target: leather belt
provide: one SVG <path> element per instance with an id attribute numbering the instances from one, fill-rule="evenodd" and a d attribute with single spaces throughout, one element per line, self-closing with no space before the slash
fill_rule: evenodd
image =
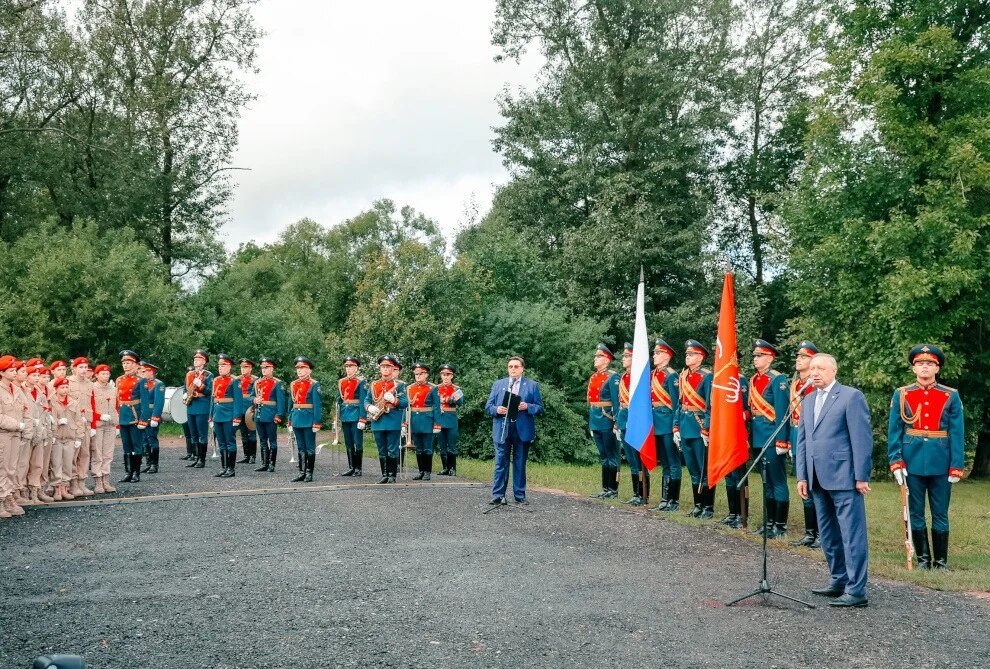
<path id="1" fill-rule="evenodd" d="M 609 408 L 612 406 L 612 402 L 602 401 L 597 402 L 589 402 L 589 406 L 599 408 Z"/>
<path id="2" fill-rule="evenodd" d="M 414 407 L 410 408 L 411 412 L 417 413 L 432 412 L 434 408 L 430 407 Z"/>
<path id="3" fill-rule="evenodd" d="M 127 406 L 131 407 L 139 405 L 140 401 L 138 400 L 134 400 L 132 401 L 122 401 L 120 404 L 123 406 Z"/>
<path id="4" fill-rule="evenodd" d="M 923 430 L 912 428 L 906 428 L 906 434 L 910 436 L 926 438 L 948 438 L 948 432 L 944 430 Z"/>
<path id="5" fill-rule="evenodd" d="M 651 403 L 654 408 L 665 408 L 672 409 L 672 407 L 668 405 L 658 401 Z"/>
<path id="6" fill-rule="evenodd" d="M 358 405 L 360 404 L 359 400 L 354 399 L 352 400 L 344 400 L 343 403 L 345 405 Z"/>
<path id="7" fill-rule="evenodd" d="M 229 403 L 233 402 L 233 398 L 215 398 L 213 403 L 222 404 Z"/>
<path id="8" fill-rule="evenodd" d="M 262 406 L 276 406 L 276 402 L 274 401 L 263 401 L 259 403 Z"/>
<path id="9" fill-rule="evenodd" d="M 311 409 L 313 408 L 313 404 L 294 404 L 293 408 L 298 409 Z"/>
<path id="10" fill-rule="evenodd" d="M 441 407 L 441 411 L 445 413 L 457 413 L 458 409 L 454 407 Z"/>
<path id="11" fill-rule="evenodd" d="M 703 409 L 701 409 L 693 407 L 683 407 L 682 405 L 682 410 L 685 411 L 692 413 L 703 413 L 706 411 Z"/>

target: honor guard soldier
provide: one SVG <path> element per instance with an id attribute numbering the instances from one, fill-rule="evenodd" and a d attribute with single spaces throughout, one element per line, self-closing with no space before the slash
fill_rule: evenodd
<path id="1" fill-rule="evenodd" d="M 241 406 L 244 412 L 252 405 L 255 389 L 254 385 L 258 377 L 253 374 L 254 362 L 247 358 L 241 358 L 239 362 L 240 374 L 237 378 L 242 400 Z M 257 432 L 249 428 L 242 413 L 239 429 L 244 456 L 240 463 L 245 464 L 255 464 L 257 455 Z"/>
<path id="2" fill-rule="evenodd" d="M 108 493 L 117 492 L 110 482 L 111 468 L 115 447 L 115 434 L 118 421 L 116 401 L 117 397 L 116 387 L 111 382 L 111 368 L 105 364 L 98 364 L 95 368 L 94 399 L 95 397 L 97 432 L 92 444 L 92 467 L 97 493 Z"/>
<path id="3" fill-rule="evenodd" d="M 602 491 L 592 496 L 605 499 L 618 496 L 618 480 L 621 456 L 619 452 L 618 442 L 614 433 L 615 425 L 615 416 L 618 410 L 618 388 L 619 376 L 608 368 L 615 357 L 605 344 L 598 344 L 594 356 L 594 372 L 588 381 L 587 396 L 589 411 L 589 428 L 598 451 L 602 469 Z"/>
<path id="4" fill-rule="evenodd" d="M 920 344 L 911 349 L 908 359 L 916 378 L 913 383 L 895 390 L 892 397 L 888 426 L 888 456 L 890 467 L 898 484 L 907 485 L 912 540 L 920 569 L 948 569 L 947 560 L 949 533 L 948 509 L 951 495 L 951 486 L 963 477 L 965 464 L 964 419 L 962 403 L 957 390 L 938 383 L 937 376 L 945 361 L 943 351 L 934 344 Z M 930 509 L 932 522 L 931 548 L 928 541 L 925 512 L 926 495 Z"/>
<path id="5" fill-rule="evenodd" d="M 283 382 L 274 376 L 275 364 L 273 358 L 263 357 L 260 361 L 262 376 L 255 381 L 252 401 L 255 406 L 254 418 L 257 432 L 261 445 L 263 465 L 255 471 L 275 472 L 278 451 L 277 434 L 277 426 L 283 422 L 287 407 L 287 399 Z"/>
<path id="6" fill-rule="evenodd" d="M 140 424 L 141 420 L 142 396 L 144 389 L 141 379 L 138 374 L 139 357 L 133 350 L 125 350 L 120 353 L 124 374 L 116 379 L 116 401 L 119 427 L 122 445 L 126 475 L 120 482 L 140 482 L 140 469 L 144 442 Z"/>
<path id="7" fill-rule="evenodd" d="M 790 382 L 790 442 L 793 447 L 796 443 L 801 416 L 802 401 L 805 396 L 814 392 L 814 386 L 809 382 L 811 358 L 820 351 L 811 341 L 803 341 L 799 344 L 795 362 L 795 373 Z M 821 548 L 817 517 L 813 498 L 810 494 L 807 499 L 802 500 L 805 529 L 804 537 L 790 543 L 794 546 L 803 546 L 815 549 Z M 796 460 L 793 467 L 796 476 Z"/>
<path id="8" fill-rule="evenodd" d="M 89 360 L 85 357 L 77 357 L 72 362 L 72 375 L 68 377 L 69 385 L 69 394 L 78 404 L 84 414 L 87 426 L 82 439 L 82 445 L 75 455 L 75 471 L 70 486 L 70 492 L 77 497 L 94 495 L 94 491 L 87 488 L 85 484 L 89 473 L 91 440 L 95 433 L 93 382 L 89 378 Z"/>
<path id="9" fill-rule="evenodd" d="M 187 372 L 184 387 L 184 401 L 187 406 L 187 420 L 190 430 L 190 436 L 196 450 L 196 459 L 186 467 L 204 468 L 209 438 L 208 428 L 211 405 L 211 398 L 213 374 L 205 368 L 210 358 L 205 350 L 200 349 L 195 352 L 193 358 L 193 369 Z"/>
<path id="10" fill-rule="evenodd" d="M 784 375 L 770 368 L 779 353 L 777 348 L 763 339 L 755 339 L 753 351 L 753 364 L 756 372 L 750 379 L 747 405 L 750 416 L 751 454 L 755 457 L 770 438 L 774 435 L 774 443 L 767 448 L 763 456 L 765 469 L 762 464 L 758 470 L 765 474 L 764 493 L 767 498 L 767 515 L 759 532 L 767 532 L 768 539 L 785 536 L 789 510 L 789 494 L 786 470 L 786 459 L 790 449 L 790 434 L 787 428 L 789 417 L 790 397 L 789 382 Z"/>
<path id="11" fill-rule="evenodd" d="M 362 476 L 363 460 L 363 434 L 358 428 L 358 423 L 361 417 L 361 398 L 365 391 L 366 381 L 358 374 L 359 366 L 359 360 L 354 356 L 346 356 L 344 360 L 345 377 L 338 380 L 337 411 L 338 419 L 343 433 L 349 468 L 342 476 Z"/>
<path id="12" fill-rule="evenodd" d="M 297 446 L 300 452 L 300 457 L 304 459 L 302 472 L 292 481 L 297 482 L 312 482 L 315 463 L 316 445 L 315 440 L 316 434 L 322 426 L 322 408 L 318 382 L 311 378 L 313 364 L 307 357 L 299 356 L 294 361 L 297 377 L 290 385 L 290 394 L 292 402 L 289 423 L 294 432 Z"/>
<path id="13" fill-rule="evenodd" d="M 625 451 L 626 459 L 630 466 L 633 496 L 624 503 L 636 506 L 641 506 L 649 502 L 649 472 L 643 468 L 639 452 L 625 441 L 624 437 L 627 426 L 630 400 L 630 391 L 631 379 L 630 370 L 632 361 L 633 345 L 627 342 L 624 346 L 621 362 L 624 371 L 619 378 L 618 391 L 619 407 L 615 415 L 615 431 L 617 440 L 621 443 Z"/>
<path id="14" fill-rule="evenodd" d="M 674 418 L 673 440 L 682 449 L 691 478 L 694 507 L 688 515 L 693 517 L 710 518 L 714 515 L 715 488 L 708 488 L 707 468 L 708 429 L 710 420 L 709 407 L 712 378 L 711 371 L 701 366 L 709 352 L 698 340 L 686 340 L 685 345 L 685 368 L 678 377 L 678 389 L 680 401 Z"/>
<path id="15" fill-rule="evenodd" d="M 235 430 L 240 423 L 244 411 L 242 407 L 242 395 L 237 379 L 231 375 L 233 360 L 230 356 L 222 353 L 217 356 L 218 375 L 212 380 L 210 399 L 210 415 L 223 469 L 214 476 L 220 478 L 231 478 L 235 476 L 236 448 Z"/>
<path id="16" fill-rule="evenodd" d="M 377 483 L 383 484 L 395 482 L 399 467 L 401 431 L 404 411 L 409 404 L 405 384 L 396 378 L 401 366 L 398 359 L 391 355 L 382 355 L 377 359 L 381 378 L 368 384 L 361 402 L 361 423 L 370 423 L 378 451 L 383 478 Z"/>
<path id="17" fill-rule="evenodd" d="M 139 363 L 144 373 L 144 383 L 145 392 L 143 397 L 142 416 L 142 423 L 147 426 L 144 429 L 144 442 L 147 459 L 147 464 L 141 471 L 145 473 L 158 473 L 160 445 L 159 440 L 159 428 L 164 407 L 165 397 L 165 384 L 157 378 L 158 369 L 157 365 L 144 359 Z"/>
<path id="18" fill-rule="evenodd" d="M 456 371 L 451 365 L 446 363 L 440 366 L 439 371 L 441 382 L 437 387 L 437 391 L 440 401 L 440 432 L 437 438 L 443 469 L 438 473 L 441 475 L 456 476 L 457 443 L 459 431 L 458 409 L 464 404 L 463 390 L 452 382 Z"/>
<path id="19" fill-rule="evenodd" d="M 748 506 L 744 508 L 743 503 L 743 497 L 748 498 L 748 480 L 743 479 L 748 464 L 744 463 L 724 476 L 729 514 L 719 523 L 737 529 L 745 527 L 748 520 Z M 749 399 L 750 385 L 748 377 L 740 375 L 739 381 L 743 412 L 743 420 L 747 429 L 745 439 L 747 450 L 750 442 L 750 424 Z"/>
<path id="20" fill-rule="evenodd" d="M 440 433 L 440 400 L 435 385 L 428 381 L 429 367 L 417 361 L 413 366 L 414 383 L 407 385 L 408 406 L 410 414 L 409 427 L 411 437 L 414 444 L 419 473 L 412 478 L 415 480 L 431 480 L 432 473 L 433 448 L 435 436 Z"/>
<path id="21" fill-rule="evenodd" d="M 680 401 L 677 372 L 669 366 L 675 351 L 662 339 L 658 338 L 655 342 L 653 352 L 654 369 L 651 375 L 651 399 L 653 411 L 654 432 L 658 458 L 663 472 L 661 495 L 661 500 L 654 510 L 671 512 L 679 510 L 679 500 L 682 474 L 681 457 L 680 451 L 673 439 L 674 416 Z"/>

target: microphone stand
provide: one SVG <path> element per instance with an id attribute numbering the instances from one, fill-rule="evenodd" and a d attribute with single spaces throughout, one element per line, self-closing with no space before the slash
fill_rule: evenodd
<path id="1" fill-rule="evenodd" d="M 769 447 L 774 444 L 783 427 L 789 424 L 794 405 L 793 400 L 788 406 L 787 419 L 782 422 L 764 444 L 753 463 L 746 471 L 740 480 L 740 485 L 746 480 L 757 464 L 761 463 L 761 472 L 763 480 L 763 498 L 764 530 L 762 534 L 762 574 L 759 586 L 757 590 L 726 603 L 727 608 L 733 606 L 740 602 L 758 595 L 763 595 L 765 600 L 767 595 L 774 595 L 801 604 L 813 610 L 817 607 L 810 603 L 782 593 L 772 589 L 768 581 L 768 532 L 766 526 L 769 511 L 768 506 L 767 464 L 764 456 Z M 800 390 L 796 399 L 803 400 L 803 393 L 807 386 Z"/>

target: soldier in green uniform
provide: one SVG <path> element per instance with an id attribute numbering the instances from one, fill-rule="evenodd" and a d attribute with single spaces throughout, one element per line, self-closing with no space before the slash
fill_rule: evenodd
<path id="1" fill-rule="evenodd" d="M 814 391 L 814 387 L 809 382 L 811 358 L 820 351 L 813 342 L 805 340 L 799 344 L 795 360 L 795 373 L 790 380 L 790 442 L 792 446 L 796 445 L 801 416 L 803 398 Z M 809 495 L 807 499 L 802 499 L 805 528 L 805 534 L 796 541 L 790 543 L 794 546 L 803 546 L 814 549 L 821 548 L 817 516 L 813 496 Z M 796 476 L 796 460 L 793 465 Z"/>
<path id="2" fill-rule="evenodd" d="M 141 397 L 142 403 L 142 420 L 146 425 L 143 431 L 144 448 L 148 463 L 141 473 L 158 473 L 160 448 L 159 439 L 159 429 L 165 401 L 165 384 L 157 378 L 158 366 L 147 360 L 141 360 L 140 366 L 144 373 L 143 383 L 145 390 Z"/>
<path id="3" fill-rule="evenodd" d="M 615 425 L 615 416 L 618 411 L 618 390 L 619 376 L 608 368 L 615 357 L 606 345 L 598 344 L 594 356 L 594 372 L 588 381 L 587 398 L 589 409 L 589 428 L 598 451 L 602 469 L 602 491 L 592 496 L 605 499 L 618 496 L 618 480 L 621 456 L 619 450 L 618 442 L 614 433 Z"/>
<path id="4" fill-rule="evenodd" d="M 366 384 L 365 379 L 358 374 L 359 366 L 359 359 L 354 356 L 347 356 L 344 360 L 345 377 L 341 378 L 338 383 L 337 406 L 338 417 L 344 437 L 349 467 L 341 476 L 362 476 L 363 458 L 363 432 L 357 428 L 361 415 L 361 397 L 364 393 Z"/>
<path id="5" fill-rule="evenodd" d="M 381 378 L 366 385 L 365 392 L 361 404 L 361 423 L 370 424 L 376 443 L 382 468 L 382 477 L 378 483 L 382 484 L 395 483 L 400 461 L 401 436 L 404 411 L 408 405 L 408 398 L 405 384 L 397 378 L 401 365 L 396 357 L 391 355 L 382 355 L 378 359 Z"/>
<path id="6" fill-rule="evenodd" d="M 964 424 L 963 407 L 958 391 L 938 382 L 937 376 L 945 361 L 944 353 L 937 345 L 920 344 L 911 349 L 908 359 L 916 378 L 913 383 L 895 390 L 892 397 L 888 425 L 888 456 L 890 467 L 898 484 L 908 486 L 910 522 L 914 547 L 920 569 L 948 569 L 947 559 L 949 535 L 948 509 L 951 496 L 951 486 L 963 477 L 965 463 Z M 930 547 L 928 541 L 925 510 L 926 496 L 930 508 L 932 523 Z"/>
<path id="7" fill-rule="evenodd" d="M 691 476 L 694 505 L 689 515 L 693 517 L 710 518 L 714 515 L 715 488 L 709 488 L 707 480 L 707 456 L 710 413 L 709 405 L 713 372 L 701 366 L 710 351 L 699 342 L 693 339 L 685 341 L 685 368 L 679 376 L 678 385 L 680 400 L 674 419 L 673 431 L 675 443 L 682 448 L 688 470 Z"/>
<path id="8" fill-rule="evenodd" d="M 789 418 L 790 392 L 788 378 L 770 367 L 779 354 L 777 348 L 763 339 L 755 339 L 753 351 L 753 362 L 756 373 L 750 378 L 747 408 L 750 416 L 751 454 L 755 457 L 768 439 L 775 434 L 774 442 L 764 453 L 765 470 L 764 493 L 767 497 L 767 516 L 758 532 L 767 532 L 770 539 L 785 535 L 789 510 L 789 492 L 786 471 L 786 460 L 790 447 L 790 434 L 786 424 Z M 762 464 L 756 468 L 763 474 Z"/>
<path id="9" fill-rule="evenodd" d="M 409 427 L 411 437 L 414 444 L 419 472 L 413 480 L 431 480 L 432 473 L 433 446 L 435 437 L 440 431 L 440 402 L 435 385 L 428 381 L 429 367 L 419 361 L 413 364 L 414 383 L 407 385 L 408 406 L 410 414 Z"/>
<path id="10" fill-rule="evenodd" d="M 675 352 L 661 337 L 654 342 L 653 359 L 654 368 L 651 374 L 651 400 L 653 411 L 654 431 L 657 454 L 662 470 L 661 500 L 653 510 L 662 511 L 678 511 L 682 472 L 681 453 L 673 438 L 674 413 L 680 404 L 677 372 L 669 365 Z"/>
<path id="11" fill-rule="evenodd" d="M 630 466 L 631 479 L 633 491 L 633 497 L 623 503 L 635 506 L 641 506 L 648 503 L 649 497 L 649 472 L 644 468 L 639 452 L 625 441 L 625 432 L 627 427 L 630 401 L 631 379 L 630 371 L 633 352 L 633 345 L 627 342 L 624 346 L 621 362 L 623 370 L 618 387 L 619 408 L 616 414 L 616 437 L 623 447 L 627 461 Z"/>
<path id="12" fill-rule="evenodd" d="M 459 408 L 463 406 L 464 396 L 462 389 L 452 382 L 456 371 L 451 365 L 445 363 L 439 367 L 441 383 L 436 387 L 440 401 L 440 433 L 437 438 L 440 451 L 443 469 L 438 473 L 441 475 L 456 476 L 457 441 L 459 428 L 458 413 Z"/>

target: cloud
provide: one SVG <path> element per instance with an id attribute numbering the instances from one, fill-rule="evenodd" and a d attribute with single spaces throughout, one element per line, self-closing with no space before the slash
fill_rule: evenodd
<path id="1" fill-rule="evenodd" d="M 508 178 L 491 145 L 492 127 L 500 123 L 495 98 L 504 86 L 532 86 L 538 66 L 534 59 L 520 65 L 492 62 L 496 52 L 489 42 L 495 0 L 424 0 L 415 3 L 379 0 L 364 3 L 266 0 L 256 7 L 255 18 L 267 33 L 259 47 L 259 75 L 249 78 L 249 88 L 259 96 L 240 121 L 240 144 L 233 164 L 251 171 L 233 173 L 237 183 L 225 237 L 230 247 L 247 240 L 270 241 L 287 225 L 307 215 L 324 224 L 334 224 L 365 209 L 377 198 L 390 197 L 400 205 L 409 204 L 434 219 L 450 234 L 462 220 L 465 206 L 473 198 L 484 213 L 489 207 L 495 186 Z"/>

